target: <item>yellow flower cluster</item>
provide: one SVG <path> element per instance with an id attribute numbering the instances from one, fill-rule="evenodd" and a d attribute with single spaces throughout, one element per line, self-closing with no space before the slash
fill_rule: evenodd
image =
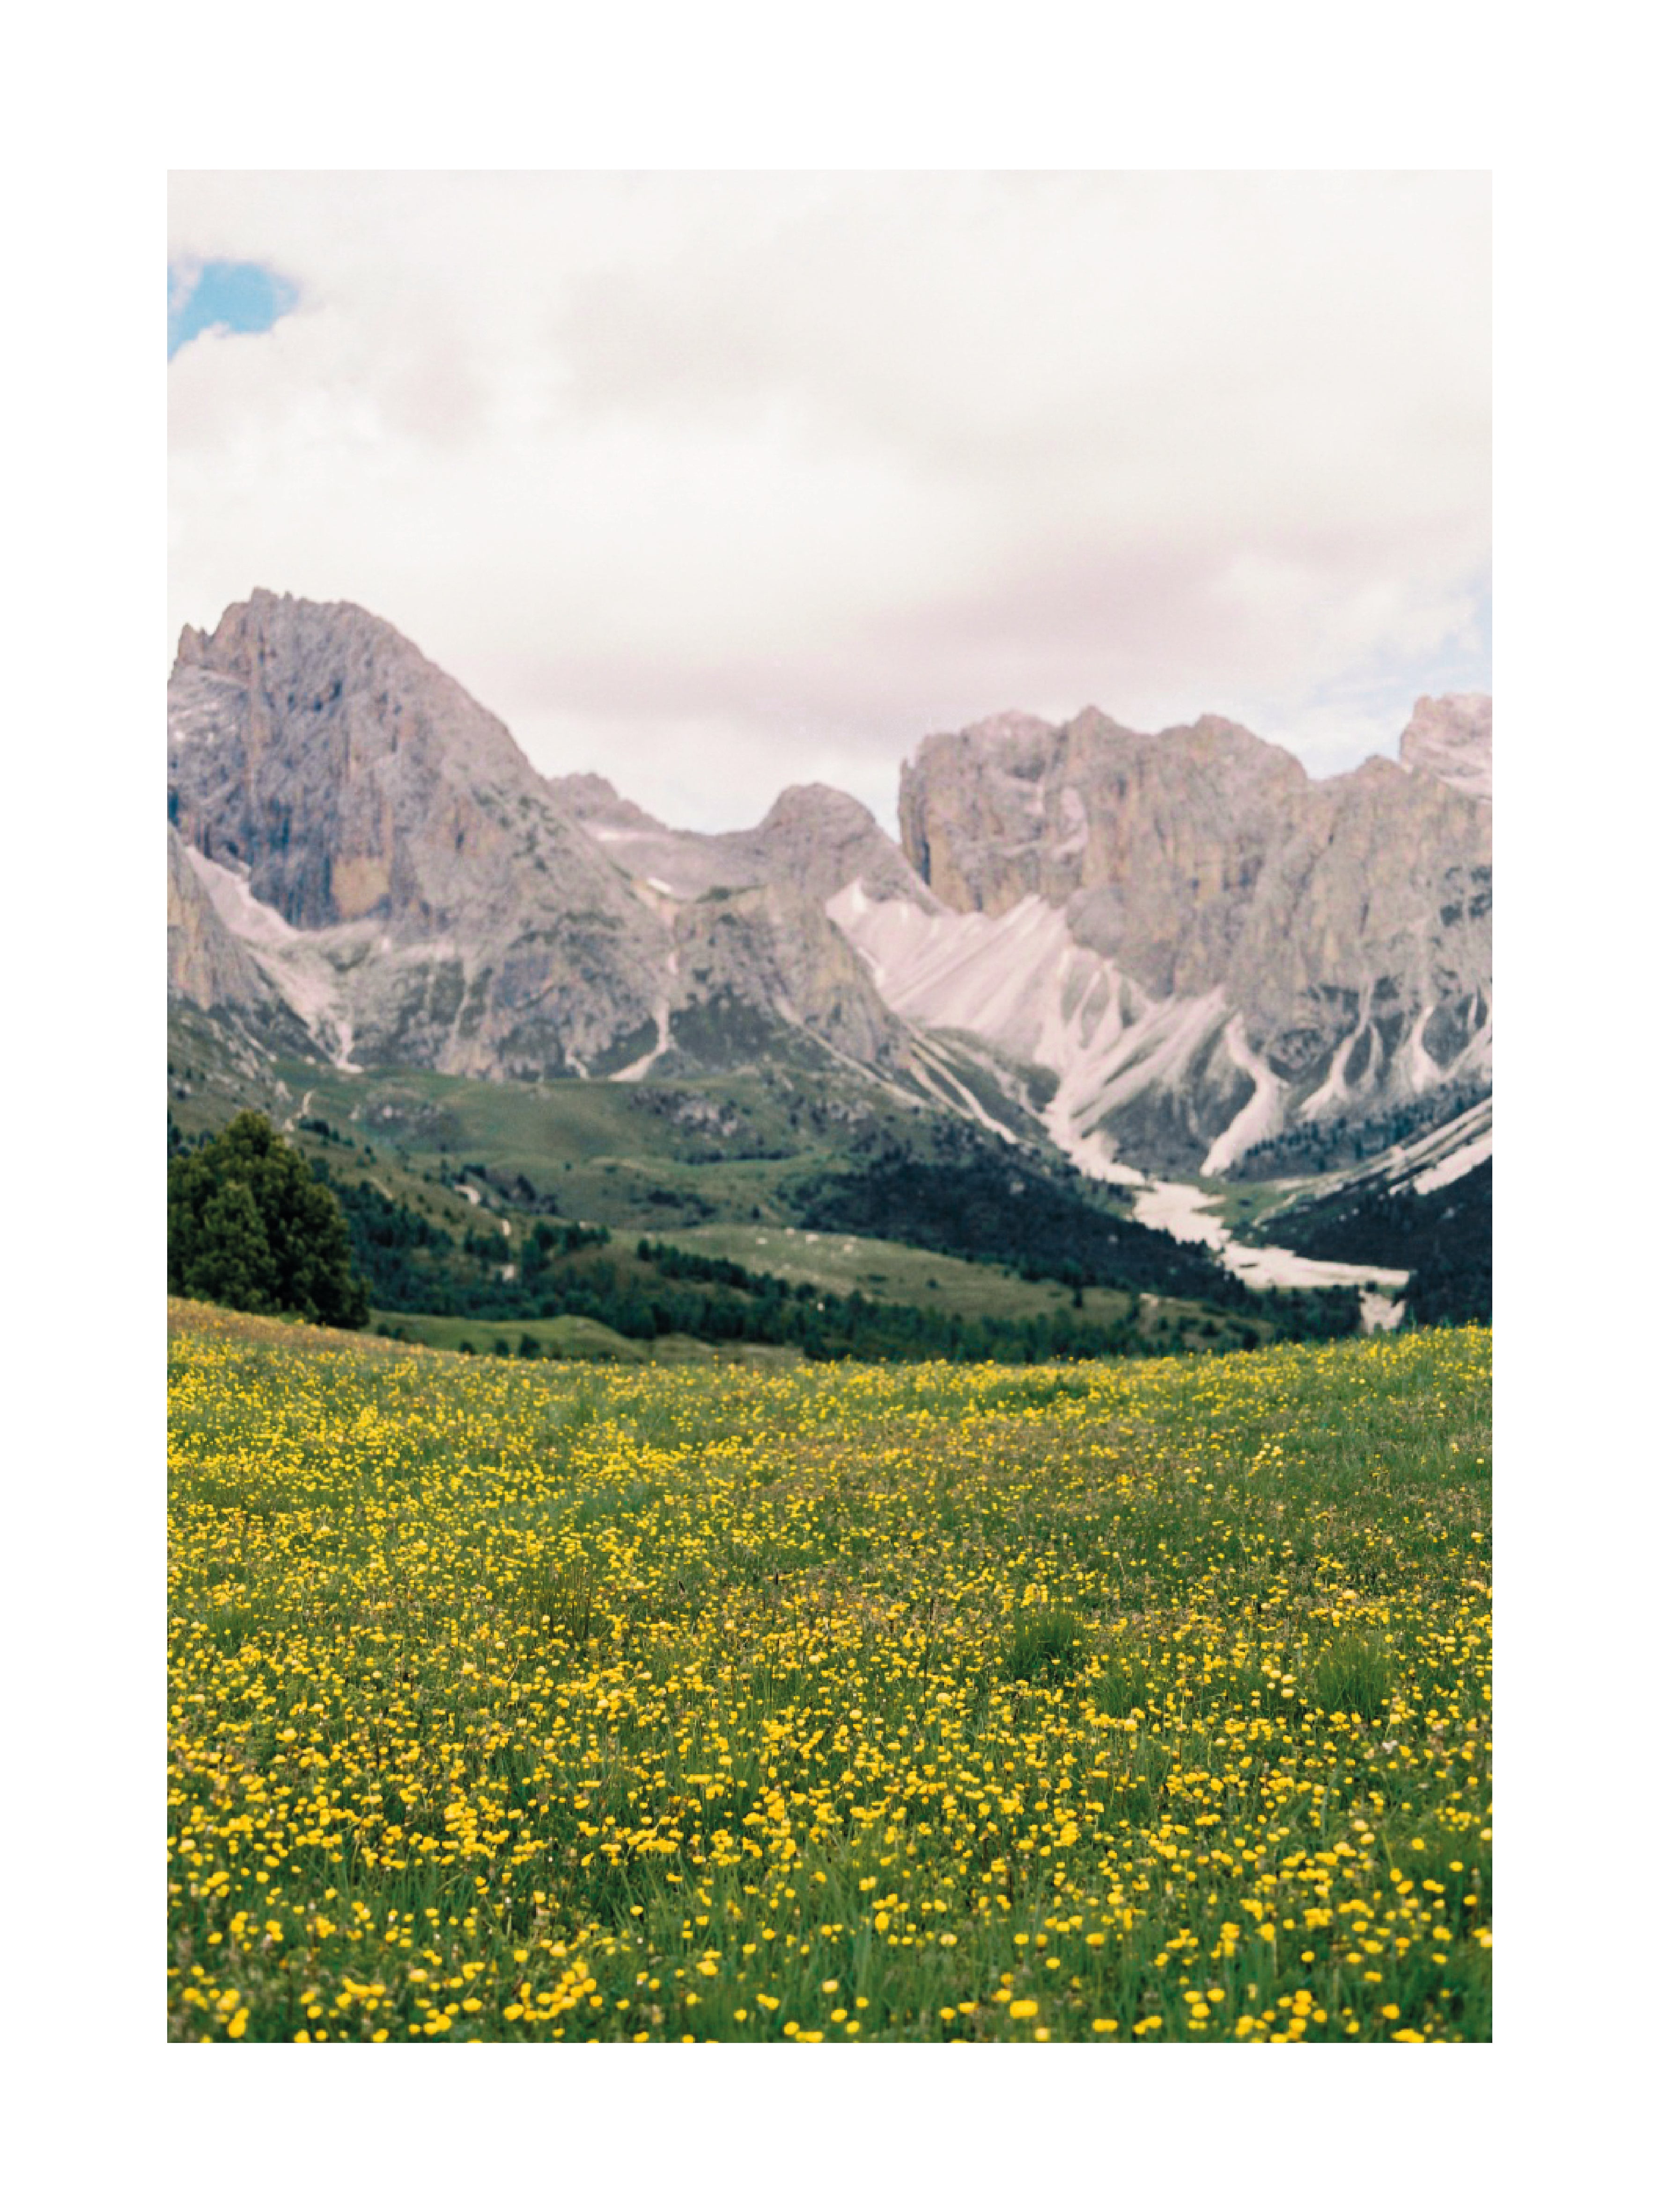
<path id="1" fill-rule="evenodd" d="M 922 1366 L 596 1370 L 398 1351 L 325 1349 L 176 1311 L 171 1380 L 169 2031 L 212 2039 L 1438 2040 L 1490 2035 L 1490 1332 L 1468 1329 L 1215 1358 L 1026 1370 Z"/>

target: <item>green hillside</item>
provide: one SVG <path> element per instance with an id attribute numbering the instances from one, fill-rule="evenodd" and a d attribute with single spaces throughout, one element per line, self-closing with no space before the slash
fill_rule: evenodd
<path id="1" fill-rule="evenodd" d="M 226 1024 L 179 1008 L 170 1037 L 169 1145 L 191 1146 L 245 1105 L 258 1106 L 330 1181 L 348 1210 L 374 1308 L 414 1336 L 459 1343 L 462 1332 L 416 1328 L 422 1317 L 467 1322 L 466 1335 L 557 1354 L 605 1340 L 546 1325 L 579 1318 L 638 1345 L 679 1336 L 717 1346 L 748 1341 L 821 1357 L 1058 1358 L 1233 1346 L 1351 1333 L 1358 1316 L 1352 1294 L 1253 1295 L 1203 1251 L 1129 1220 L 1118 1198 L 1060 1159 L 938 1115 L 918 1113 L 861 1077 L 834 1072 L 807 1081 L 787 1069 L 690 1081 L 495 1083 L 421 1072 L 345 1070 L 262 1056 Z M 884 1247 L 849 1271 L 801 1265 L 800 1254 Z M 604 1249 L 566 1249 L 568 1231 L 587 1223 L 608 1232 Z M 697 1281 L 691 1260 L 733 1265 Z"/>

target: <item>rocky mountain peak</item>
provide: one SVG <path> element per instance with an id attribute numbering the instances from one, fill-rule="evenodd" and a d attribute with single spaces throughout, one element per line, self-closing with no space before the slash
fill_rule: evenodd
<path id="1" fill-rule="evenodd" d="M 1401 763 L 1410 772 L 1432 776 L 1468 797 L 1491 801 L 1492 794 L 1492 734 L 1493 702 L 1487 694 L 1463 693 L 1419 698 L 1401 742 Z"/>
<path id="2" fill-rule="evenodd" d="M 498 721 L 388 623 L 359 608 L 259 592 L 228 611 L 211 635 L 186 632 L 169 688 L 169 817 L 191 847 L 234 873 L 252 905 L 307 939 L 283 955 L 319 1037 L 346 1038 L 360 1059 L 505 1073 L 586 1068 L 651 1024 L 664 933 Z"/>
<path id="3" fill-rule="evenodd" d="M 556 801 L 584 825 L 623 827 L 632 830 L 673 835 L 643 809 L 622 795 L 607 778 L 595 773 L 578 772 L 545 778 L 545 787 Z"/>
<path id="4" fill-rule="evenodd" d="M 759 826 L 763 834 L 778 833 L 800 827 L 815 828 L 834 825 L 859 828 L 873 824 L 874 819 L 866 807 L 849 794 L 821 782 L 787 786 L 775 800 Z"/>
<path id="5" fill-rule="evenodd" d="M 316 1048 L 343 1063 L 503 1076 L 635 1077 L 834 1056 L 924 1090 L 929 1029 L 978 1037 L 994 1056 L 1054 1079 L 1050 1127 L 1076 1159 L 1220 1172 L 1259 1143 L 1328 1118 L 1403 1111 L 1445 1085 L 1463 1092 L 1490 1079 L 1491 699 L 1469 694 L 1419 701 L 1395 761 L 1375 757 L 1348 775 L 1313 780 L 1293 756 L 1218 714 L 1149 736 L 1089 707 L 1060 725 L 1013 710 L 924 740 L 901 775 L 901 851 L 859 800 L 820 783 L 787 788 L 753 829 L 710 835 L 668 828 L 594 774 L 542 777 L 499 722 L 389 624 L 362 610 L 260 592 L 181 638 L 169 692 L 170 979 L 180 999 L 270 1022 L 285 1008 Z"/>
<path id="6" fill-rule="evenodd" d="M 1017 757 L 1027 757 L 1056 734 L 1056 726 L 1019 710 L 1006 710 L 969 725 L 960 735 L 969 746 L 980 752 Z"/>
<path id="7" fill-rule="evenodd" d="M 1490 701 L 1463 698 L 1420 703 L 1398 763 L 1376 756 L 1347 775 L 1315 780 L 1294 756 L 1219 714 L 1144 736 L 1090 708 L 1058 729 L 1013 716 L 926 742 L 903 771 L 899 812 L 905 854 L 945 908 L 975 922 L 961 955 L 1072 963 L 1072 995 L 1054 1009 L 1045 1036 L 1060 1037 L 1075 1005 L 1100 1010 L 1050 1063 L 1066 1080 L 1074 1141 L 1105 1127 L 1134 1160 L 1219 1168 L 1295 1116 L 1361 1114 L 1490 1075 L 1491 845 L 1489 810 Z M 848 915 L 908 1012 L 945 1006 L 950 972 L 941 933 Z M 1011 969 L 977 984 L 999 1042 L 1029 1055 L 1023 1010 L 1041 1004 L 1037 970 L 1017 986 Z M 1042 906 L 1064 917 L 1064 945 L 1054 946 Z M 969 1010 L 951 997 L 950 1018 L 962 1027 Z"/>
<path id="8" fill-rule="evenodd" d="M 210 635 L 187 627 L 181 635 L 174 672 L 189 695 L 189 671 L 240 685 L 246 698 L 248 734 L 258 745 L 280 732 L 284 751 L 299 741 L 308 756 L 346 754 L 356 763 L 401 752 L 428 771 L 452 756 L 471 775 L 517 788 L 535 775 L 504 726 L 386 621 L 349 602 L 319 603 L 259 589 L 228 609 Z"/>
<path id="9" fill-rule="evenodd" d="M 836 1052 L 888 1066 L 903 1057 L 903 1034 L 823 908 L 835 890 L 862 872 L 896 895 L 929 896 L 860 802 L 819 785 L 786 792 L 756 830 L 711 837 L 669 830 L 593 774 L 543 778 L 499 722 L 388 623 L 349 604 L 323 605 L 262 591 L 228 610 L 213 632 L 185 631 L 169 689 L 169 815 L 240 929 L 258 934 L 262 963 L 326 1052 L 361 1065 L 410 1065 L 509 1076 L 608 1075 L 674 1064 L 708 1066 L 779 1049 Z M 179 994 L 207 1005 L 254 988 L 174 855 L 169 907 Z"/>
<path id="10" fill-rule="evenodd" d="M 851 881 L 862 880 L 873 897 L 912 899 L 931 908 L 936 902 L 917 873 L 861 802 L 826 785 L 817 783 L 786 788 L 756 830 L 743 840 L 769 880 L 792 884 L 823 904 Z"/>
<path id="11" fill-rule="evenodd" d="M 503 726 L 387 623 L 349 603 L 321 604 L 260 591 L 228 610 L 211 635 L 186 629 L 169 689 L 169 812 L 183 836 L 210 856 L 247 869 L 253 894 L 295 927 L 313 928 L 374 915 L 398 927 L 438 928 L 489 891 L 488 875 L 473 864 L 515 836 L 514 820 L 537 821 L 572 866 L 574 830 Z"/>

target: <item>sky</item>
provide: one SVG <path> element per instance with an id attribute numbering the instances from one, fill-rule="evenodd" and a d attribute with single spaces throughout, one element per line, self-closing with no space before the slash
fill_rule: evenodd
<path id="1" fill-rule="evenodd" d="M 169 651 L 185 622 L 205 627 L 254 586 L 356 602 L 387 618 L 505 720 L 539 769 L 599 771 L 659 816 L 700 830 L 751 823 L 786 784 L 819 780 L 853 792 L 892 827 L 900 763 L 923 736 L 1015 708 L 1059 721 L 1091 704 L 1142 730 L 1224 713 L 1328 775 L 1395 749 L 1419 695 L 1490 689 L 1491 307 L 1490 181 L 1481 172 L 354 173 L 175 172 L 169 189 Z"/>

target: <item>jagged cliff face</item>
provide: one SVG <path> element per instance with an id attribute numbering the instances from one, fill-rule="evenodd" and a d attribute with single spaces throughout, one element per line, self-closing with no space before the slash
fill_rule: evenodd
<path id="1" fill-rule="evenodd" d="M 1374 758 L 1350 775 L 1314 781 L 1291 755 L 1218 718 L 1145 737 L 1089 710 L 1060 727 L 1012 714 L 925 742 L 903 774 L 899 817 L 907 858 L 954 915 L 987 918 L 972 939 L 956 931 L 975 980 L 939 992 L 951 924 L 911 931 L 902 955 L 894 915 L 844 913 L 846 925 L 882 968 L 890 1000 L 915 1019 L 971 1024 L 971 1005 L 992 1006 L 1002 967 L 1035 956 L 1029 992 L 1009 994 L 1010 1017 L 981 1016 L 981 1030 L 1062 1078 L 1053 1133 L 1074 1155 L 1103 1169 L 1116 1158 L 1163 1169 L 1222 1170 L 1303 1115 L 1357 1114 L 1490 1076 L 1491 875 L 1490 701 L 1419 701 L 1398 763 Z M 1062 963 L 1068 982 L 1031 1030 Z M 1036 909 L 1064 918 L 1060 939 L 1034 919 Z"/>
<path id="2" fill-rule="evenodd" d="M 830 844 L 815 839 L 805 817 L 828 810 L 842 840 L 859 841 L 850 808 L 908 881 L 908 872 L 863 809 L 836 794 L 777 808 L 760 830 L 729 840 L 688 838 L 654 823 L 597 777 L 543 779 L 501 724 L 387 624 L 360 609 L 259 593 L 228 611 L 210 636 L 186 629 L 169 688 L 169 817 L 196 855 L 185 873 L 206 890 L 221 941 L 257 947 L 264 988 L 277 988 L 327 1054 L 359 1066 L 418 1066 L 488 1076 L 611 1075 L 661 1063 L 729 1066 L 778 1048 L 780 1036 L 885 1066 L 902 1059 L 902 1031 L 806 886 Z M 185 996 L 228 995 L 227 980 L 198 952 L 181 969 Z M 707 916 L 694 903 L 702 892 L 735 885 L 747 895 Z"/>
<path id="3" fill-rule="evenodd" d="M 254 896 L 295 927 L 313 929 L 371 917 L 403 932 L 432 933 L 477 915 L 494 893 L 508 896 L 501 872 L 521 856 L 563 869 L 574 896 L 614 907 L 613 887 L 600 880 L 505 728 L 389 626 L 354 606 L 322 606 L 263 592 L 228 610 L 211 635 L 185 630 L 170 690 L 170 811 L 182 835 L 213 858 L 242 864 Z"/>
<path id="4" fill-rule="evenodd" d="M 905 853 L 947 907 L 1000 915 L 1031 893 L 1059 904 L 1083 889 L 1097 890 L 1101 915 L 1154 988 L 1179 988 L 1172 970 L 1189 945 L 1204 968 L 1214 965 L 1207 941 L 1224 942 L 1225 914 L 1257 873 L 1288 801 L 1309 780 L 1295 757 L 1217 718 L 1157 737 L 1138 736 L 1091 708 L 1059 728 L 1022 716 L 1001 716 L 957 735 L 927 738 L 901 776 L 900 823 Z"/>
<path id="5" fill-rule="evenodd" d="M 765 1057 L 769 1024 L 774 1048 L 787 1044 L 790 1031 L 804 1031 L 839 1056 L 873 1070 L 896 1071 L 908 1063 L 907 1035 L 873 988 L 865 965 L 825 913 L 823 902 L 786 883 L 774 883 L 708 895 L 678 912 L 676 930 L 676 1002 L 672 1020 L 672 1066 L 731 1064 L 721 1042 L 731 1033 L 752 1036 L 757 1057 Z"/>
<path id="6" fill-rule="evenodd" d="M 228 611 L 211 636 L 185 631 L 169 693 L 169 812 L 184 837 L 241 880 L 251 900 L 311 941 L 289 951 L 320 953 L 335 976 L 331 994 L 311 960 L 307 1008 L 329 1048 L 362 1064 L 425 1064 L 459 1073 L 582 1073 L 649 1023 L 664 948 L 662 924 L 635 901 L 524 758 L 505 728 L 388 625 L 352 606 L 325 606 L 261 592 Z"/>
<path id="7" fill-rule="evenodd" d="M 900 851 L 856 800 L 818 785 L 787 789 L 754 830 L 700 836 L 659 823 L 596 775 L 541 777 L 500 723 L 395 631 L 365 611 L 255 593 L 208 635 L 185 631 L 169 690 L 169 982 L 200 1006 L 262 1007 L 340 1063 L 520 1077 L 696 1073 L 791 1058 L 848 1060 L 909 1094 L 985 1118 L 961 1080 L 961 1056 L 1042 1116 L 1055 1143 L 1091 1171 L 1220 1172 L 1305 1124 L 1477 1093 L 1490 1076 L 1491 702 L 1467 696 L 1419 701 L 1398 760 L 1316 782 L 1291 756 L 1219 717 L 1147 737 L 1090 709 L 1062 726 L 1012 714 L 925 741 L 902 774 Z"/>
<path id="8" fill-rule="evenodd" d="M 1469 797 L 1491 801 L 1492 795 L 1492 699 L 1485 695 L 1452 694 L 1441 698 L 1419 697 L 1401 743 L 1401 764 L 1409 771 L 1436 779 Z"/>

